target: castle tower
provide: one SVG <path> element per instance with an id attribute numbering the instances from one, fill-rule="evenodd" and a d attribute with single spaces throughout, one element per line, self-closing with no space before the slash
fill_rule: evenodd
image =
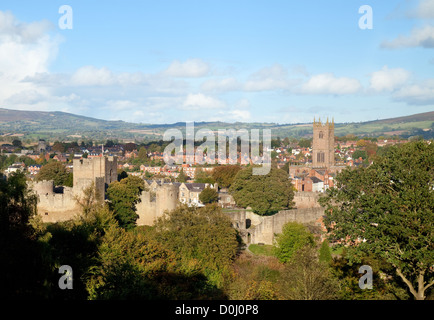
<path id="1" fill-rule="evenodd" d="M 179 194 L 179 189 L 177 186 L 170 184 L 164 184 L 156 191 L 156 216 L 157 218 L 163 215 L 166 210 L 169 211 L 176 209 L 178 204 Z"/>
<path id="2" fill-rule="evenodd" d="M 96 157 L 88 159 L 73 159 L 73 189 L 75 194 L 80 194 L 82 190 L 89 186 L 94 181 L 98 193 L 103 197 L 108 186 L 112 181 L 117 181 L 117 157 Z"/>
<path id="3" fill-rule="evenodd" d="M 318 122 L 314 119 L 313 126 L 312 158 L 313 164 L 313 168 L 329 168 L 335 165 L 334 156 L 334 119 L 331 123 L 327 117 L 327 123 L 322 124 L 320 118 Z"/>

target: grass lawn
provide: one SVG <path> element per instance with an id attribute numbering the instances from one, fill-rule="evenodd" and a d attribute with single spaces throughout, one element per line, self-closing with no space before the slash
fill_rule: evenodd
<path id="1" fill-rule="evenodd" d="M 337 255 L 341 255 L 343 251 L 344 248 L 342 247 L 337 248 L 332 246 L 330 247 L 331 253 L 333 256 Z"/>
<path id="2" fill-rule="evenodd" d="M 273 255 L 272 251 L 273 247 L 272 245 L 266 245 L 250 244 L 248 248 L 253 254 L 258 255 L 273 256 Z"/>

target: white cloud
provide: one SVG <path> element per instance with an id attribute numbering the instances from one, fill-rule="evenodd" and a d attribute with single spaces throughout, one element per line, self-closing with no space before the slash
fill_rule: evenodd
<path id="1" fill-rule="evenodd" d="M 236 79 L 231 77 L 231 78 L 220 79 L 220 80 L 215 79 L 211 79 L 204 82 L 201 86 L 201 90 L 208 92 L 224 92 L 231 91 L 240 90 L 242 86 Z"/>
<path id="2" fill-rule="evenodd" d="M 288 73 L 286 69 L 282 66 L 278 64 L 272 65 L 274 66 L 264 68 L 250 75 L 249 79 L 245 82 L 244 87 L 244 91 L 266 91 L 271 90 L 290 89 L 294 85 L 296 81 L 288 79 Z"/>
<path id="3" fill-rule="evenodd" d="M 250 120 L 251 118 L 251 116 L 250 111 L 246 110 L 242 110 L 237 109 L 233 110 L 229 110 L 225 115 L 223 119 L 225 119 L 222 121 L 227 121 L 228 118 L 234 121 L 246 122 Z"/>
<path id="4" fill-rule="evenodd" d="M 188 95 L 183 103 L 181 108 L 187 110 L 213 109 L 223 108 L 227 105 L 225 103 L 215 98 L 208 96 L 205 95 L 201 93 L 197 93 L 199 94 L 188 94 Z"/>
<path id="5" fill-rule="evenodd" d="M 321 74 L 315 75 L 310 78 L 296 90 L 297 93 L 308 94 L 333 94 L 338 95 L 353 94 L 358 92 L 362 87 L 359 81 L 356 79 L 345 77 L 341 77 L 337 78 L 331 73 Z"/>
<path id="6" fill-rule="evenodd" d="M 410 85 L 403 87 L 394 93 L 392 97 L 395 101 L 403 101 L 410 105 L 430 105 L 434 104 L 434 79 L 430 79 L 419 83 Z"/>
<path id="7" fill-rule="evenodd" d="M 434 0 L 421 0 L 415 12 L 415 16 L 419 18 L 426 19 L 430 19 L 434 18 Z"/>
<path id="8" fill-rule="evenodd" d="M 410 77 L 410 72 L 404 69 L 400 68 L 389 69 L 386 65 L 380 70 L 372 73 L 370 81 L 370 88 L 378 92 L 383 91 L 392 91 L 406 83 Z"/>
<path id="9" fill-rule="evenodd" d="M 209 72 L 210 69 L 209 65 L 200 59 L 189 59 L 184 62 L 181 62 L 177 60 L 173 61 L 170 65 L 164 72 L 164 74 L 174 77 L 193 77 L 193 78 L 206 76 Z"/>
<path id="10" fill-rule="evenodd" d="M 133 110 L 139 106 L 137 102 L 129 100 L 108 100 L 105 107 L 113 111 L 128 111 Z"/>
<path id="11" fill-rule="evenodd" d="M 401 48 L 417 47 L 430 48 L 434 48 L 434 26 L 427 26 L 420 28 L 414 28 L 409 36 L 405 36 L 401 35 L 395 39 L 390 41 L 385 41 L 380 45 L 384 48 L 392 49 Z"/>
<path id="12" fill-rule="evenodd" d="M 71 76 L 71 80 L 70 84 L 80 86 L 104 86 L 116 84 L 117 80 L 114 75 L 109 69 L 105 67 L 99 68 L 92 66 L 85 66 L 80 68 Z"/>
<path id="13" fill-rule="evenodd" d="M 56 56 L 60 38 L 47 35 L 52 26 L 48 21 L 40 21 L 29 23 L 18 22 L 12 13 L 0 11 L 0 102 L 5 107 L 10 107 L 13 101 L 18 102 L 18 107 L 22 107 L 23 103 L 16 100 L 18 96 L 22 97 L 24 101 L 35 104 L 43 97 L 48 95 L 49 91 L 45 88 L 30 82 L 23 80 L 34 76 L 39 73 L 47 73 L 49 64 Z M 9 104 L 5 103 L 9 100 Z"/>
<path id="14" fill-rule="evenodd" d="M 46 36 L 46 33 L 54 27 L 52 23 L 46 20 L 38 21 L 30 23 L 20 23 L 14 16 L 11 12 L 6 12 L 0 11 L 0 37 L 3 41 L 7 39 L 10 41 L 24 43 L 34 43 Z"/>

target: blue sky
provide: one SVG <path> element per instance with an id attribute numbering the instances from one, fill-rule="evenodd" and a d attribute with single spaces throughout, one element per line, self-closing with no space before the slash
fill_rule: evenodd
<path id="1" fill-rule="evenodd" d="M 316 117 L 334 117 L 336 122 L 357 122 L 434 111 L 434 0 L 357 1 L 353 0 L 309 1 L 260 1 L 256 0 L 220 1 L 13 1 L 3 0 L 0 4 L 0 107 L 24 110 L 64 111 L 109 120 L 151 123 L 171 123 L 181 121 L 227 121 L 291 123 L 310 122 Z M 373 29 L 359 28 L 359 9 L 363 4 L 372 7 Z M 58 22 L 64 14 L 59 14 L 59 7 L 65 3 L 72 8 L 72 29 L 61 29 Z"/>

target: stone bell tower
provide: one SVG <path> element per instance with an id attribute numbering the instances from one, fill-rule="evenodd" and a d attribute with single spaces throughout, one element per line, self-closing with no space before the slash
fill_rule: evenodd
<path id="1" fill-rule="evenodd" d="M 335 165 L 334 154 L 334 119 L 330 123 L 327 117 L 327 123 L 322 124 L 320 118 L 317 123 L 314 118 L 313 125 L 313 133 L 312 152 L 312 156 L 313 168 L 329 168 Z"/>

